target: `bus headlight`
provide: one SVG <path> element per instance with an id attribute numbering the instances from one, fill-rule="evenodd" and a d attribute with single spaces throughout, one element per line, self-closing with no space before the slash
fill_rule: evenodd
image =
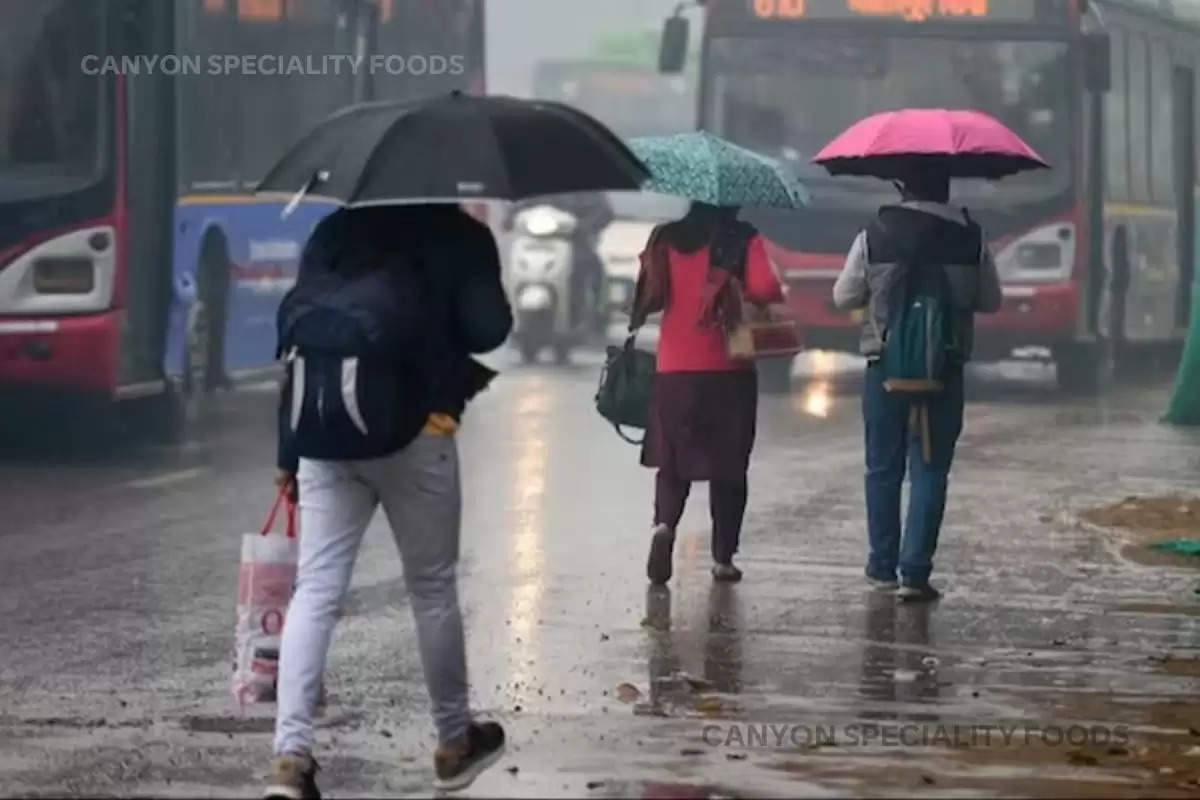
<path id="1" fill-rule="evenodd" d="M 38 294 L 58 295 L 67 294 L 90 294 L 95 287 L 95 270 L 91 258 L 75 257 L 42 257 L 33 263 L 33 287 Z"/>
<path id="2" fill-rule="evenodd" d="M 996 255 L 996 266 L 1003 280 L 1019 282 L 1040 282 L 1065 280 L 1070 276 L 1076 253 L 1076 230 L 1074 224 L 1060 223 L 1035 229 L 1008 244 Z"/>
<path id="3" fill-rule="evenodd" d="M 1038 243 L 1023 243 L 1017 249 L 1015 256 L 1018 266 L 1022 269 L 1060 269 L 1063 261 L 1063 247 L 1058 243 Z"/>

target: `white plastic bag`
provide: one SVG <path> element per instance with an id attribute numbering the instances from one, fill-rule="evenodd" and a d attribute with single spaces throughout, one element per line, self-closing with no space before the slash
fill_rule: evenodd
<path id="1" fill-rule="evenodd" d="M 287 607 L 292 595 L 296 576 L 298 557 L 295 505 L 281 493 L 277 498 L 261 533 L 246 533 L 242 538 L 241 559 L 238 584 L 235 658 L 232 690 L 235 700 L 242 709 L 249 704 L 274 702 L 281 636 Z M 287 507 L 286 535 L 272 531 L 280 506 L 285 503 Z"/>

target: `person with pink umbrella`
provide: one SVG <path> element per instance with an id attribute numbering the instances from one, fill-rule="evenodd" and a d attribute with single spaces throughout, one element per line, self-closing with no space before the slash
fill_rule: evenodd
<path id="1" fill-rule="evenodd" d="M 865 577 L 874 588 L 896 591 L 901 600 L 934 600 L 941 595 L 929 582 L 946 502 L 948 477 L 964 415 L 964 365 L 971 356 L 974 313 L 999 311 L 1003 294 L 984 231 L 966 210 L 949 204 L 952 178 L 997 178 L 1026 169 L 1048 166 L 1025 142 L 996 120 L 976 111 L 910 110 L 871 116 L 848 129 L 813 159 L 834 174 L 865 175 L 891 180 L 901 190 L 902 202 L 884 207 L 855 239 L 833 290 L 834 303 L 841 310 L 865 309 L 860 351 L 868 360 L 862 401 L 865 433 L 865 486 L 869 548 Z M 912 487 L 906 521 L 901 529 L 901 492 L 907 463 Z"/>

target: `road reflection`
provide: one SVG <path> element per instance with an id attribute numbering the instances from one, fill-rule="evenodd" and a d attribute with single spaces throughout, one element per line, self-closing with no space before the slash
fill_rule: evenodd
<path id="1" fill-rule="evenodd" d="M 537 633 L 545 588 L 545 553 L 544 548 L 546 485 L 549 444 L 546 428 L 552 396 L 543 379 L 537 378 L 518 402 L 514 434 L 518 447 L 512 486 L 514 521 L 506 557 L 510 587 L 508 609 L 510 640 L 508 644 L 513 680 L 527 686 L 534 679 L 541 646 Z"/>
<path id="2" fill-rule="evenodd" d="M 929 704 L 937 702 L 939 695 L 937 660 L 932 654 L 929 628 L 932 603 L 899 603 L 892 592 L 873 591 L 868 593 L 859 692 L 859 697 L 870 702 L 861 717 L 873 720 L 907 720 L 917 722 L 936 722 L 939 716 L 929 713 L 905 713 L 902 709 L 905 704 Z"/>
<path id="3" fill-rule="evenodd" d="M 688 711 L 699 709 L 720 708 L 720 704 L 705 699 L 710 693 L 737 694 L 742 691 L 744 614 L 736 589 L 728 584 L 714 582 L 710 588 L 700 621 L 675 629 L 672 623 L 672 593 L 667 587 L 649 587 L 646 597 L 645 626 L 649 634 L 649 708 L 654 714 L 667 715 L 681 707 Z M 689 667 L 699 661 L 701 679 Z"/>

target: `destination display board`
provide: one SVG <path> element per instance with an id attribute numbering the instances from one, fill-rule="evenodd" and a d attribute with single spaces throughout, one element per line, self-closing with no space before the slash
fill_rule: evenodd
<path id="1" fill-rule="evenodd" d="M 932 23 L 983 23 L 1006 24 L 1037 23 L 1067 23 L 1070 0 L 711 0 L 714 16 L 729 22 L 775 22 L 889 20 L 913 24 Z"/>

